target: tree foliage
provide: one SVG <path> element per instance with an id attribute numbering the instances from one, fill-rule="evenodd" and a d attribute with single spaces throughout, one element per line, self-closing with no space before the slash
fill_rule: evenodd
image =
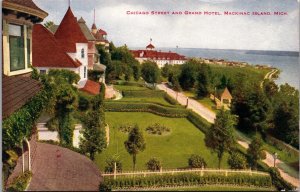
<path id="1" fill-rule="evenodd" d="M 146 82 L 151 83 L 153 84 L 158 82 L 159 78 L 159 69 L 156 63 L 151 61 L 145 61 L 142 65 L 141 69 L 141 73 L 143 78 Z"/>
<path id="2" fill-rule="evenodd" d="M 94 160 L 94 157 L 96 153 L 100 153 L 107 146 L 105 132 L 105 123 L 103 105 L 101 97 L 99 95 L 95 96 L 92 102 L 92 110 L 87 113 L 83 122 L 84 124 L 84 128 L 82 132 L 83 136 L 80 141 L 80 148 L 83 152 L 88 153 L 91 159 Z"/>
<path id="3" fill-rule="evenodd" d="M 143 135 L 138 126 L 139 125 L 135 125 L 131 131 L 130 132 L 128 136 L 128 138 L 124 143 L 126 149 L 129 154 L 132 155 L 133 159 L 133 170 L 135 170 L 136 162 L 136 157 L 138 153 L 144 151 L 146 146 L 146 144 Z"/>
<path id="4" fill-rule="evenodd" d="M 235 139 L 233 132 L 236 124 L 236 120 L 235 116 L 231 115 L 231 113 L 222 109 L 217 115 L 215 120 L 215 124 L 212 125 L 205 136 L 205 142 L 206 146 L 210 148 L 212 152 L 218 153 L 217 154 L 219 161 L 219 169 L 221 166 L 221 161 L 224 154 L 226 152 L 233 148 L 236 142 Z"/>
<path id="5" fill-rule="evenodd" d="M 247 154 L 249 159 L 249 163 L 251 164 L 254 169 L 257 169 L 257 163 L 258 161 L 266 158 L 266 154 L 263 149 L 263 142 L 261 138 L 257 133 L 256 136 L 255 136 L 250 144 L 248 149 L 247 150 Z"/>

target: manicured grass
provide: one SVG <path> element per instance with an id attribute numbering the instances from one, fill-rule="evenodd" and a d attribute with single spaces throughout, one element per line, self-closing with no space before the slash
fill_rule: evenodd
<path id="1" fill-rule="evenodd" d="M 188 165 L 188 158 L 193 154 L 200 154 L 206 161 L 209 168 L 218 168 L 218 162 L 216 154 L 212 154 L 209 149 L 205 146 L 204 139 L 204 134 L 185 118 L 168 118 L 159 116 L 149 113 L 127 112 L 106 112 L 106 121 L 110 127 L 110 143 L 107 149 L 106 149 L 100 154 L 96 155 L 96 160 L 95 160 L 101 171 L 104 171 L 106 159 L 112 156 L 117 156 L 122 162 L 123 166 L 123 170 L 132 171 L 132 157 L 127 152 L 124 146 L 124 141 L 128 139 L 128 134 L 123 133 L 117 129 L 122 124 L 138 124 L 141 130 L 143 130 L 146 143 L 146 149 L 137 155 L 137 170 L 145 170 L 146 168 L 145 163 L 152 157 L 156 157 L 161 161 L 163 169 L 178 168 L 186 168 Z M 144 131 L 146 127 L 155 123 L 159 123 L 168 127 L 171 129 L 170 134 L 164 136 L 150 135 Z M 222 160 L 222 168 L 228 168 L 227 161 L 227 153 Z"/>
<path id="2" fill-rule="evenodd" d="M 125 85 L 114 85 L 114 88 L 121 91 L 132 90 L 150 90 L 146 87 L 137 86 Z"/>
<path id="3" fill-rule="evenodd" d="M 150 103 L 154 103 L 161 104 L 167 106 L 175 106 L 171 104 L 164 99 L 165 98 L 159 97 L 151 97 L 153 98 L 147 97 L 140 97 L 142 98 L 137 97 L 131 98 L 133 97 L 127 98 L 128 97 L 124 97 L 119 101 L 130 101 L 130 102 L 134 101 L 139 102 Z"/>
<path id="4" fill-rule="evenodd" d="M 217 113 L 218 111 L 216 108 L 216 106 L 214 102 L 209 98 L 203 98 L 201 99 L 197 99 L 197 101 L 207 108 L 213 112 Z"/>
<path id="5" fill-rule="evenodd" d="M 272 188 L 266 188 L 248 187 L 230 186 L 200 186 L 196 187 L 192 187 L 182 188 L 162 189 L 158 189 L 161 191 L 276 191 L 276 189 Z"/>

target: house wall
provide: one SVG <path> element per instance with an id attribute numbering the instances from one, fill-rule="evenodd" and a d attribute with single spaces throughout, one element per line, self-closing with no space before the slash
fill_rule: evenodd
<path id="1" fill-rule="evenodd" d="M 80 68 L 79 70 L 79 74 L 81 78 L 80 81 L 82 81 L 87 80 L 87 76 L 88 60 L 88 44 L 86 43 L 76 43 L 76 59 L 77 59 L 83 64 L 78 68 Z M 81 54 L 81 50 L 84 49 L 84 56 L 82 59 Z"/>

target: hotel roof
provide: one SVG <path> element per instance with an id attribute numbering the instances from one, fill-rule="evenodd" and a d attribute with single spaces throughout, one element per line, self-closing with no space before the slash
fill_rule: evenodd
<path id="1" fill-rule="evenodd" d="M 81 17 L 78 21 L 78 23 L 80 27 L 82 32 L 88 41 L 94 41 L 96 40 L 92 33 L 90 31 L 86 24 L 85 20 Z"/>
<path id="2" fill-rule="evenodd" d="M 170 52 L 163 52 L 152 50 L 132 50 L 131 52 L 133 53 L 134 57 L 139 58 L 147 58 L 155 60 L 186 60 L 185 56 L 180 55 L 176 53 Z"/>

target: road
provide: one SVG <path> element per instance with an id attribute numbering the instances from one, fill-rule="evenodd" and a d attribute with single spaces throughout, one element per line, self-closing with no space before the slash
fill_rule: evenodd
<path id="1" fill-rule="evenodd" d="M 278 72 L 278 69 L 273 69 L 272 71 L 268 72 L 265 76 L 263 81 L 262 81 L 260 85 L 261 89 L 263 86 L 264 80 L 269 79 L 271 79 L 273 75 L 277 72 Z"/>
<path id="2" fill-rule="evenodd" d="M 188 104 L 187 108 L 191 109 L 199 115 L 204 118 L 210 123 L 214 123 L 214 119 L 216 118 L 216 114 L 195 100 L 190 98 L 187 98 L 183 93 L 177 92 L 167 87 L 166 84 L 159 84 L 158 83 L 157 88 L 166 92 L 173 98 L 177 100 L 180 104 L 185 106 Z M 277 166 L 278 169 L 283 179 L 295 186 L 299 188 L 300 181 L 299 183 L 299 178 L 295 178 L 291 176 L 286 173 L 280 168 Z M 274 167 L 274 160 L 272 154 L 266 151 L 266 159 L 262 161 L 270 167 Z M 249 145 L 246 141 L 238 140 L 238 144 L 247 149 Z M 277 71 L 270 71 L 266 76 L 267 78 L 271 77 L 272 74 L 276 72 Z M 282 162 L 280 160 L 276 160 L 276 165 L 277 165 Z"/>

